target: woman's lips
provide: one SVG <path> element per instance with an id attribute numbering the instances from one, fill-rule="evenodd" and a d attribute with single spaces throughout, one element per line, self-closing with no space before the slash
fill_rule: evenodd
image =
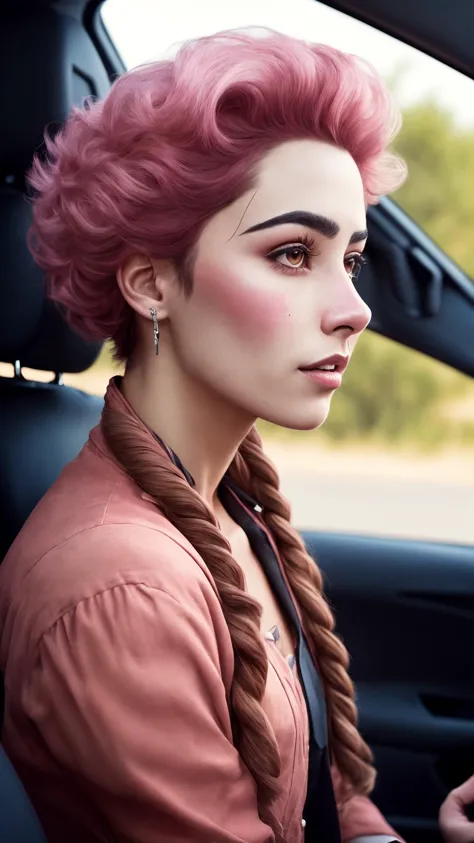
<path id="1" fill-rule="evenodd" d="M 304 375 L 314 382 L 328 389 L 336 389 L 342 384 L 342 373 L 336 370 L 325 370 L 314 368 L 316 369 L 299 369 Z"/>
<path id="2" fill-rule="evenodd" d="M 302 373 L 314 382 L 328 389 L 336 389 L 341 385 L 342 379 L 342 375 L 349 361 L 349 357 L 340 354 L 336 354 L 309 365 L 298 368 Z"/>

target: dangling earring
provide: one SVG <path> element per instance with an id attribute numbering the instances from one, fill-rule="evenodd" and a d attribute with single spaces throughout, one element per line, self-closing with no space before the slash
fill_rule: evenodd
<path id="1" fill-rule="evenodd" d="M 154 341 L 155 349 L 155 354 L 158 355 L 159 351 L 159 328 L 156 310 L 154 307 L 150 308 L 150 312 L 153 322 Z"/>

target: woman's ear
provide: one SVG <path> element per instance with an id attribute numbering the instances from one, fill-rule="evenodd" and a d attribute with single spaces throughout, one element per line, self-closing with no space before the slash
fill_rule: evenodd
<path id="1" fill-rule="evenodd" d="M 168 318 L 171 299 L 176 296 L 177 286 L 176 269 L 170 261 L 154 261 L 144 254 L 136 254 L 127 258 L 117 272 L 117 282 L 124 299 L 139 316 L 149 319 L 150 309 L 155 308 L 158 321 Z"/>

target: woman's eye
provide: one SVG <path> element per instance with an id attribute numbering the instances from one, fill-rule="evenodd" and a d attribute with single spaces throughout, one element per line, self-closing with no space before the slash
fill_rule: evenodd
<path id="1" fill-rule="evenodd" d="M 305 251 L 299 247 L 295 246 L 288 250 L 280 257 L 285 259 L 280 261 L 284 263 L 292 268 L 298 268 L 302 267 L 305 260 L 307 256 Z"/>
<path id="2" fill-rule="evenodd" d="M 365 257 L 361 253 L 356 253 L 345 257 L 345 267 L 348 274 L 352 281 L 355 282 L 358 278 L 360 274 L 362 268 L 366 261 Z"/>
<path id="3" fill-rule="evenodd" d="M 302 246 L 297 245 L 293 245 L 284 248 L 272 253 L 269 257 L 271 260 L 278 263 L 284 267 L 291 269 L 301 269 L 306 265 L 308 258 L 308 250 Z"/>

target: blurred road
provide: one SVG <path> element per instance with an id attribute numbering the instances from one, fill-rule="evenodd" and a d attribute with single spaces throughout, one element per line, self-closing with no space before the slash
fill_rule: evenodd
<path id="1" fill-rule="evenodd" d="M 472 484 L 462 484 L 427 481 L 419 481 L 412 478 L 363 477 L 338 473 L 321 475 L 280 467 L 281 488 L 292 505 L 293 523 L 299 528 L 362 533 L 395 537 L 412 538 L 474 544 L 474 476 Z"/>

